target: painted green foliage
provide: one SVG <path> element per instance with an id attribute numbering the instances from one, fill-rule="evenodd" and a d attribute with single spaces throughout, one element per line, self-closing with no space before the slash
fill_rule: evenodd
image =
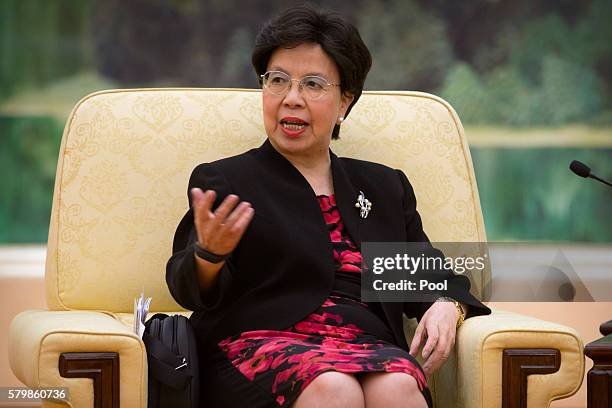
<path id="1" fill-rule="evenodd" d="M 73 105 L 72 99 L 103 87 L 174 86 L 229 87 L 257 87 L 257 81 L 250 64 L 250 51 L 258 28 L 276 12 L 296 2 L 285 0 L 157 0 L 153 1 L 95 0 L 6 0 L 0 2 L 0 173 L 0 242 L 45 242 L 58 149 L 64 118 L 52 108 L 56 105 Z M 576 123 L 612 127 L 612 3 L 608 0 L 573 1 L 519 0 L 513 2 L 424 0 L 313 1 L 348 16 L 356 23 L 375 60 L 365 89 L 408 89 L 437 93 L 450 101 L 466 125 L 514 127 L 519 138 L 521 128 L 559 126 Z M 567 172 L 568 162 L 581 157 L 603 176 L 612 177 L 612 149 L 566 148 L 508 149 L 472 148 L 489 239 L 531 239 L 612 242 L 610 193 L 606 188 L 575 177 Z M 49 109 L 28 106 L 32 92 L 45 91 L 46 99 L 40 98 Z"/>

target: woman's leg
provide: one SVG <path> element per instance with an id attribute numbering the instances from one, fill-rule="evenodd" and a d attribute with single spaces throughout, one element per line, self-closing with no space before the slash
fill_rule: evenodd
<path id="1" fill-rule="evenodd" d="M 389 408 L 427 408 L 427 404 L 424 397 L 419 389 L 416 381 L 411 375 L 404 373 L 367 373 L 359 378 L 362 387 L 366 408 L 376 408 L 380 407 Z"/>
<path id="2" fill-rule="evenodd" d="M 304 390 L 292 406 L 294 408 L 365 408 L 364 397 L 360 383 L 353 375 L 331 371 L 318 375 Z"/>

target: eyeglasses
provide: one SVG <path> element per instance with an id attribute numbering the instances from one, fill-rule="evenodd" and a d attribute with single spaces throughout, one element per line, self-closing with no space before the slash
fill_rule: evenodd
<path id="1" fill-rule="evenodd" d="M 291 88 L 292 82 L 294 81 L 298 82 L 299 87 L 299 91 L 303 93 L 306 98 L 310 100 L 315 100 L 320 98 L 325 95 L 329 87 L 336 86 L 340 86 L 340 84 L 327 82 L 329 81 L 323 77 L 311 75 L 298 79 L 293 79 L 286 73 L 279 71 L 269 71 L 260 76 L 263 89 L 269 91 L 273 94 L 280 96 L 283 96 L 287 94 Z"/>

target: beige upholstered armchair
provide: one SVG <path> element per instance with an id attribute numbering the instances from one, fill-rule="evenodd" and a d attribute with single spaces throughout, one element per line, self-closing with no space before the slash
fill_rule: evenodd
<path id="1" fill-rule="evenodd" d="M 9 355 L 12 372 L 29 387 L 68 387 L 73 407 L 146 407 L 147 397 L 147 360 L 143 342 L 132 331 L 133 300 L 143 289 L 152 299 L 152 312 L 185 312 L 172 300 L 165 283 L 165 264 L 171 252 L 173 233 L 187 206 L 186 191 L 189 174 L 196 164 L 235 154 L 261 144 L 265 137 L 261 115 L 261 95 L 257 90 L 153 89 L 104 91 L 86 97 L 78 103 L 67 121 L 59 156 L 46 263 L 46 295 L 49 310 L 33 310 L 20 313 L 12 322 L 9 335 Z M 343 126 L 342 139 L 331 144 L 336 154 L 374 161 L 404 170 L 414 186 L 426 232 L 433 242 L 478 242 L 486 238 L 472 162 L 461 123 L 448 103 L 430 94 L 411 92 L 370 92 L 364 94 Z M 496 310 L 491 316 L 471 318 L 460 328 L 455 351 L 444 367 L 429 380 L 437 407 L 548 407 L 551 400 L 572 395 L 581 384 L 584 367 L 581 342 L 575 331 L 564 326 Z M 471 275 L 474 295 L 480 296 L 490 276 Z M 406 330 L 409 336 L 414 322 L 406 320 Z M 60 401 L 46 401 L 47 406 L 65 405 Z"/>

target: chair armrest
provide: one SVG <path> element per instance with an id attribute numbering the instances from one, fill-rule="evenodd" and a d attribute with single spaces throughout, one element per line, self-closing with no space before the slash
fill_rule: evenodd
<path id="1" fill-rule="evenodd" d="M 115 365 L 119 372 L 120 406 L 146 407 L 147 399 L 147 363 L 146 350 L 143 342 L 131 329 L 107 313 L 88 311 L 50 311 L 32 310 L 18 314 L 11 323 L 8 336 L 9 361 L 12 371 L 19 380 L 29 387 L 67 387 L 70 391 L 70 403 L 74 406 L 94 406 L 93 381 L 89 378 L 65 378 L 60 373 L 59 364 L 60 356 L 64 353 L 116 353 L 119 357 Z"/>
<path id="2" fill-rule="evenodd" d="M 558 324 L 510 312 L 495 311 L 490 315 L 467 319 L 457 333 L 457 369 L 458 407 L 502 407 L 502 391 L 503 353 L 511 349 L 555 349 L 560 351 L 560 365 L 558 370 L 549 370 L 550 374 L 532 374 L 527 377 L 527 407 L 547 407 L 552 400 L 568 397 L 576 392 L 581 385 L 584 373 L 584 362 L 582 341 L 574 329 Z"/>

